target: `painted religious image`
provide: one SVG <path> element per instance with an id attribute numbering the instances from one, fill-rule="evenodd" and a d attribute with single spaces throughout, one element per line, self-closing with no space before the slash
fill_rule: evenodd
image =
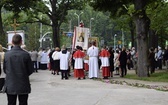
<path id="1" fill-rule="evenodd" d="M 77 27 L 75 27 L 73 39 L 73 45 L 72 45 L 74 49 L 76 46 L 80 46 L 84 49 L 87 49 L 88 47 L 88 42 L 89 32 L 89 28 Z"/>
<path id="2" fill-rule="evenodd" d="M 96 46 L 99 47 L 99 41 L 98 37 L 90 37 L 88 40 L 88 47 L 90 47 L 91 46 L 93 41 L 96 42 Z"/>
<path id="3" fill-rule="evenodd" d="M 84 42 L 84 34 L 85 36 L 84 32 L 82 32 L 78 34 L 78 38 L 77 41 L 80 42 Z"/>

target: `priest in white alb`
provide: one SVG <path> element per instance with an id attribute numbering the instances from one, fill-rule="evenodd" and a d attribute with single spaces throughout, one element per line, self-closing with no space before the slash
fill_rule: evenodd
<path id="1" fill-rule="evenodd" d="M 89 57 L 89 78 L 91 79 L 100 77 L 99 76 L 99 72 L 98 61 L 99 51 L 97 46 L 96 48 L 96 42 L 94 41 L 93 40 L 92 44 L 91 48 L 90 46 L 87 52 L 87 54 Z"/>

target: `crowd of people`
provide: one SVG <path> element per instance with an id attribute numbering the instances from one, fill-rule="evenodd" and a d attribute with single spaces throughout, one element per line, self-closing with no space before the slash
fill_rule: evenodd
<path id="1" fill-rule="evenodd" d="M 61 48 L 57 47 L 53 49 L 48 49 L 50 48 L 44 49 L 40 48 L 37 52 L 34 48 L 32 51 L 28 51 L 23 47 L 21 47 L 22 43 L 22 37 L 16 33 L 12 39 L 13 45 L 9 51 L 4 52 L 2 45 L 0 45 L 0 77 L 2 69 L 1 65 L 3 64 L 3 70 L 6 75 L 5 80 L 3 91 L 7 93 L 8 104 L 16 105 L 16 100 L 18 96 L 19 100 L 19 104 L 27 105 L 28 95 L 31 91 L 29 77 L 33 72 L 38 73 L 38 70 L 44 70 L 49 69 L 52 75 L 61 75 L 61 80 L 68 80 L 73 72 L 73 76 L 79 80 L 88 78 L 91 79 L 95 79 L 100 78 L 107 79 L 111 78 L 115 75 L 119 75 L 120 77 L 124 77 L 127 73 L 127 69 L 130 70 L 132 69 L 135 70 L 137 69 L 138 54 L 134 46 L 130 49 L 126 49 L 125 47 L 121 48 L 117 48 L 115 49 L 111 47 L 104 46 L 100 49 L 96 46 L 96 42 L 93 41 L 88 49 L 84 49 L 80 46 L 76 46 L 76 47 L 72 52 L 63 45 Z M 168 46 L 163 51 L 160 46 L 157 48 L 150 48 L 148 56 L 150 73 L 155 73 L 155 69 L 162 69 L 164 64 L 168 70 Z"/>
<path id="2" fill-rule="evenodd" d="M 134 46 L 130 49 L 126 49 L 124 46 L 121 50 L 121 48 L 116 48 L 115 50 L 111 47 L 107 48 L 107 46 L 103 46 L 100 50 L 96 45 L 94 41 L 91 46 L 86 50 L 79 46 L 75 46 L 77 47 L 73 50 L 73 52 L 69 50 L 64 46 L 61 48 L 57 47 L 53 49 L 49 49 L 49 48 L 44 49 L 40 48 L 37 52 L 34 48 L 31 52 L 26 50 L 30 55 L 34 69 L 34 72 L 38 72 L 38 70 L 44 70 L 49 69 L 53 75 L 59 75 L 61 72 L 61 79 L 68 79 L 69 75 L 70 77 L 73 70 L 74 77 L 78 79 L 82 79 L 80 78 L 86 79 L 87 75 L 90 79 L 95 78 L 99 78 L 100 76 L 100 69 L 102 72 L 102 78 L 104 79 L 108 79 L 109 77 L 113 77 L 113 75 L 119 75 L 123 77 L 127 74 L 127 70 L 132 70 L 130 69 L 136 70 L 137 68 L 138 53 L 136 51 Z M 162 69 L 162 65 L 165 65 L 168 70 L 168 50 L 167 46 L 163 51 L 160 46 L 157 48 L 150 48 L 148 57 L 150 73 L 154 73 L 156 69 Z M 1 57 L 0 55 L 1 62 L 3 61 L 4 57 L 4 51 L 2 50 L 0 51 Z"/>
<path id="3" fill-rule="evenodd" d="M 49 69 L 53 75 L 61 73 L 61 79 L 68 80 L 70 75 L 71 71 L 73 71 L 74 77 L 78 79 L 78 80 L 82 79 L 86 79 L 86 76 L 91 79 L 95 79 L 99 78 L 108 79 L 114 75 L 118 75 L 123 78 L 127 73 L 127 69 L 129 70 L 133 69 L 137 69 L 138 54 L 134 47 L 127 49 L 124 46 L 122 49 L 118 48 L 114 49 L 112 47 L 108 48 L 104 46 L 99 50 L 94 41 L 93 41 L 88 49 L 84 49 L 80 46 L 76 46 L 73 52 L 68 50 L 64 45 L 61 48 L 57 47 L 51 50 L 50 48 L 44 49 L 40 48 L 37 52 L 34 48 L 32 51 L 28 51 L 21 47 L 22 43 L 22 37 L 16 33 L 12 39 L 13 46 L 11 47 L 10 51 L 4 52 L 2 47 L 0 44 L 0 61 L 3 65 L 3 70 L 6 75 L 6 78 L 4 88 L 4 92 L 6 92 L 8 99 L 8 104 L 15 105 L 17 96 L 19 99 L 19 103 L 22 104 L 27 105 L 28 95 L 31 91 L 29 77 L 33 72 L 37 73 L 39 69 L 44 70 Z M 162 69 L 162 65 L 165 65 L 168 70 L 168 50 L 167 46 L 163 51 L 160 46 L 159 48 L 150 48 L 148 56 L 149 63 L 150 73 L 154 73 L 156 69 Z M 2 68 L 0 63 L 0 76 L 1 74 L 1 68 Z M 115 74 L 112 73 L 115 71 Z"/>

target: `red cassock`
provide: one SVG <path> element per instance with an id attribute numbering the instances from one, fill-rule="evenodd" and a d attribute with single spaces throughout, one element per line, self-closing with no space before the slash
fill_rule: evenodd
<path id="1" fill-rule="evenodd" d="M 109 77 L 110 75 L 110 67 L 109 60 L 110 54 L 107 50 L 103 49 L 100 53 L 99 55 L 101 60 L 102 66 L 101 64 L 102 68 L 102 76 L 105 77 Z"/>
<path id="2" fill-rule="evenodd" d="M 84 64 L 83 59 L 85 55 L 85 53 L 79 50 L 77 50 L 74 54 L 73 56 L 75 60 L 74 69 L 74 77 L 79 78 L 81 78 L 85 77 L 84 72 Z"/>

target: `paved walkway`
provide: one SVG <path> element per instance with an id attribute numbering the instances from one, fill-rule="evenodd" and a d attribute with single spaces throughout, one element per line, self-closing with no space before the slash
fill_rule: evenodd
<path id="1" fill-rule="evenodd" d="M 125 84 L 122 85 L 116 84 L 105 83 L 101 81 L 91 80 L 90 79 L 80 80 L 75 79 L 71 76 L 69 80 L 61 80 L 61 79 L 60 75 L 51 75 L 51 72 L 47 70 L 39 70 L 39 72 L 37 73 L 32 74 L 30 78 L 31 82 L 32 92 L 29 96 L 29 105 L 167 105 L 168 101 L 167 96 L 168 98 L 168 92 L 158 91 L 153 89 L 141 88 L 129 86 Z M 7 103 L 6 94 L 4 94 L 0 93 L 0 105 L 7 105 Z M 127 79 L 124 79 L 116 76 L 112 79 L 117 80 L 125 81 Z M 160 82 L 160 85 L 168 85 L 167 83 L 161 84 Z M 134 82 L 130 80 L 126 81 Z"/>

